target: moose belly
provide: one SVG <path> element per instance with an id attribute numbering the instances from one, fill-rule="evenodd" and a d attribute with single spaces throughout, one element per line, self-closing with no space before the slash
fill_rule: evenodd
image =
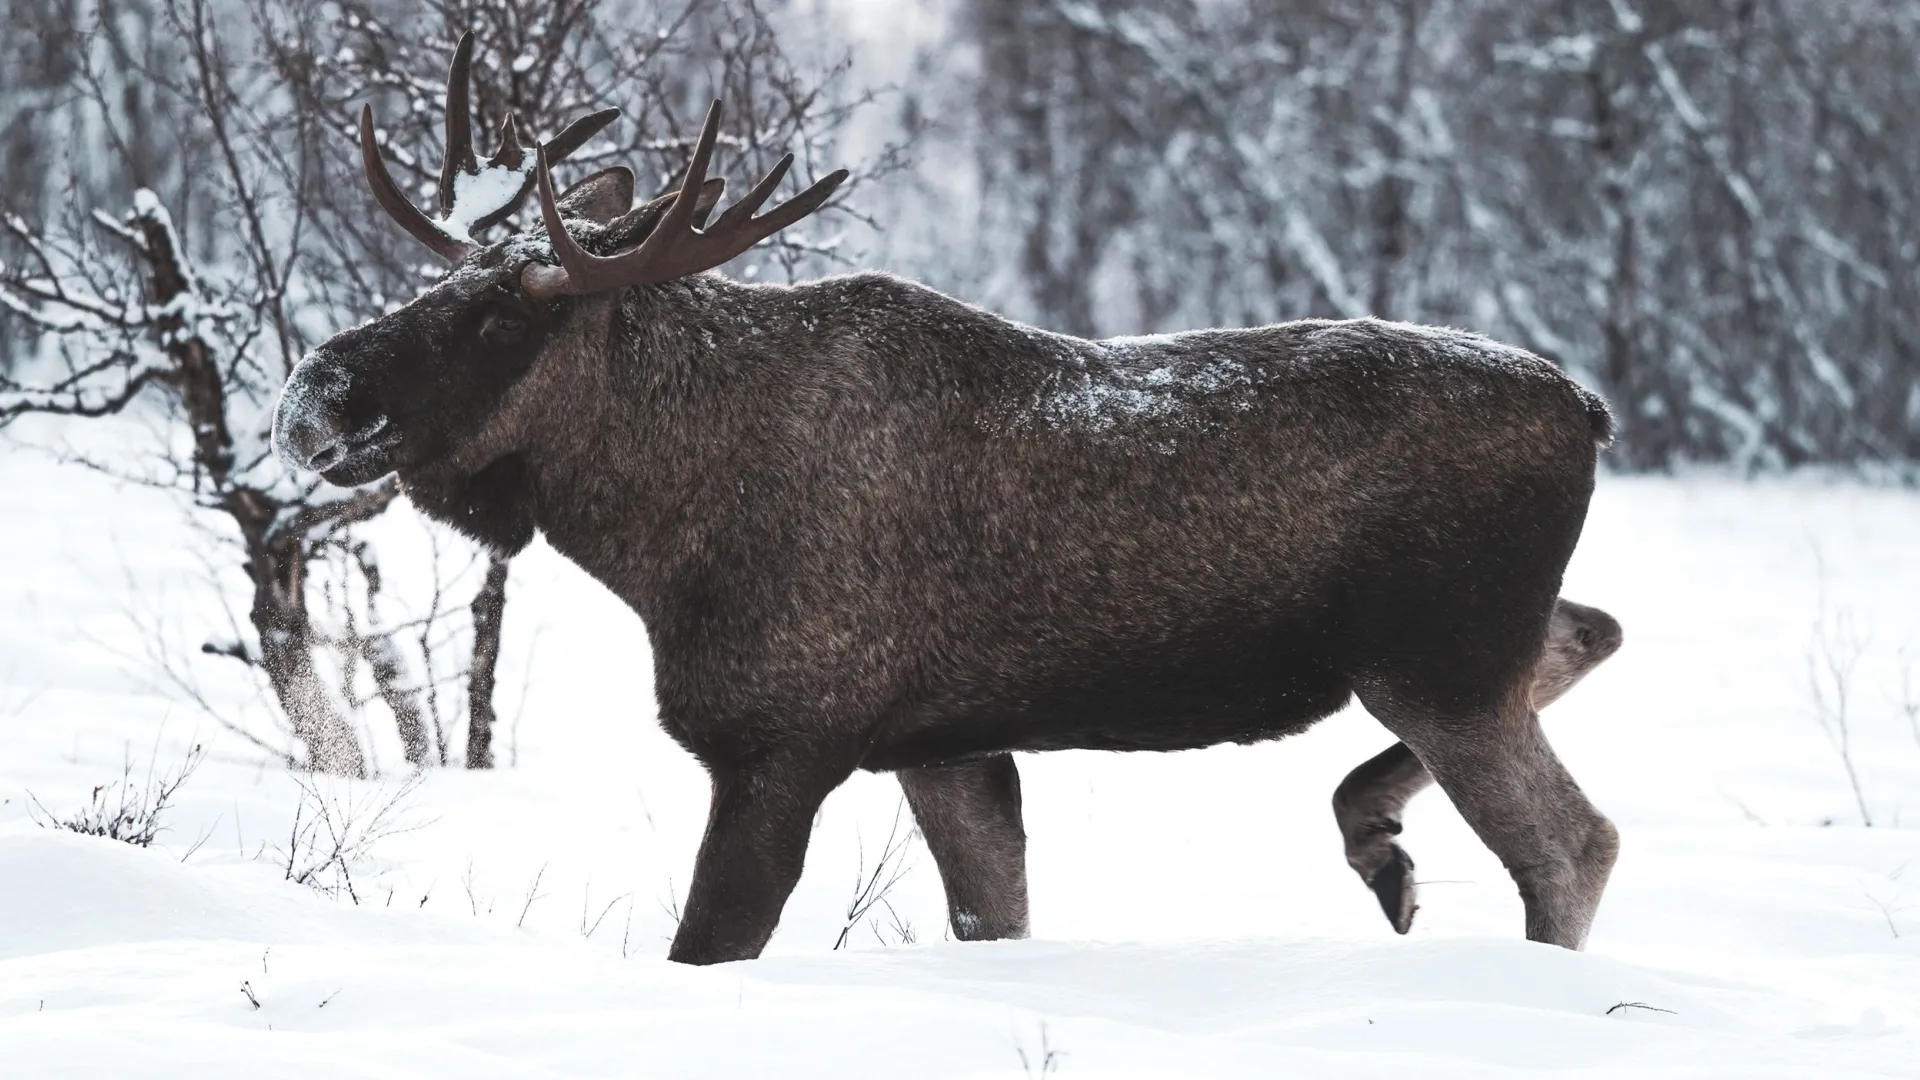
<path id="1" fill-rule="evenodd" d="M 882 770 L 958 761 L 1002 752 L 1071 749 L 1166 751 L 1198 748 L 1227 742 L 1252 743 L 1296 733 L 1346 705 L 1351 686 L 1316 634 L 1287 629 L 1263 630 L 1240 625 L 1202 628 L 1171 641 L 1114 644 L 1104 649 L 1081 649 L 1050 664 L 1022 664 L 1004 671 L 959 677 L 909 708 L 884 730 L 862 766 Z"/>

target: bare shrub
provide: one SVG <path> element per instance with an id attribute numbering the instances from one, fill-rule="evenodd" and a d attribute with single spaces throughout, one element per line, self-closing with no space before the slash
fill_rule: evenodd
<path id="1" fill-rule="evenodd" d="M 396 784 L 359 784 L 330 780 L 313 773 L 293 774 L 301 793 L 285 848 L 275 851 L 276 859 L 283 868 L 286 880 L 310 887 L 329 897 L 345 896 L 358 906 L 362 897 L 355 879 L 370 867 L 373 849 L 384 839 L 416 830 L 421 823 L 406 820 L 406 813 L 425 775 L 415 771 Z"/>
<path id="2" fill-rule="evenodd" d="M 912 868 L 907 858 L 913 830 L 902 831 L 901 827 L 906 805 L 904 799 L 897 805 L 887 838 L 871 871 L 867 869 L 862 845 L 852 894 L 845 912 L 845 922 L 833 946 L 834 951 L 847 947 L 853 928 L 868 920 L 878 907 L 885 907 L 891 917 L 891 924 L 900 943 L 911 943 L 914 939 L 911 924 L 902 920 L 887 901 L 887 896 Z M 876 918 L 870 923 L 881 944 L 889 944 Z"/>
<path id="3" fill-rule="evenodd" d="M 631 901 L 633 895 L 631 891 L 617 895 L 607 902 L 600 910 L 598 915 L 589 918 L 591 901 L 591 880 L 584 889 L 578 931 L 583 939 L 590 940 L 613 908 L 623 900 Z"/>
<path id="4" fill-rule="evenodd" d="M 1915 669 L 1920 658 L 1915 656 L 1912 645 L 1902 649 L 1898 657 L 1900 686 L 1896 707 L 1904 718 L 1916 745 L 1920 745 L 1920 678 L 1916 678 Z"/>
<path id="5" fill-rule="evenodd" d="M 150 847 L 166 827 L 162 820 L 174 797 L 205 758 L 204 750 L 197 743 L 179 764 L 165 772 L 158 772 L 150 762 L 143 780 L 136 782 L 131 757 L 124 762 L 120 780 L 94 786 L 86 806 L 63 816 L 48 810 L 38 798 L 29 793 L 29 814 L 40 826 L 121 841 L 140 847 Z"/>
<path id="6" fill-rule="evenodd" d="M 1021 1063 L 1023 1074 L 1031 1079 L 1053 1075 L 1058 1072 L 1067 1053 L 1051 1045 L 1047 1024 L 1043 1021 L 1038 1025 L 1039 1047 L 1037 1051 L 1030 1053 L 1023 1040 L 1016 1042 L 1015 1049 Z"/>
<path id="7" fill-rule="evenodd" d="M 877 918 L 870 921 L 870 926 L 876 938 L 884 945 L 894 944 L 909 945 L 917 943 L 917 933 L 910 919 L 901 915 L 889 901 L 883 901 L 882 906 L 886 909 L 887 918 L 884 924 Z"/>
<path id="8" fill-rule="evenodd" d="M 1883 898 L 1877 886 L 1869 889 L 1865 892 L 1866 900 L 1881 916 L 1893 938 L 1898 940 L 1903 936 L 1896 915 L 1905 910 L 1905 906 L 1900 902 L 1901 880 L 1906 867 L 1903 866 L 1886 875 L 1888 887 L 1888 895 Z"/>
<path id="9" fill-rule="evenodd" d="M 522 928 L 533 904 L 547 895 L 538 891 L 548 865 L 543 863 L 532 880 L 525 895 L 522 909 L 515 925 L 517 929 Z"/>
<path id="10" fill-rule="evenodd" d="M 668 918 L 676 931 L 682 920 L 683 912 L 679 896 L 673 881 L 670 877 L 667 881 L 667 889 L 664 897 L 656 896 L 656 902 L 659 908 Z M 663 935 L 663 940 L 671 940 L 672 934 Z M 623 939 L 623 959 L 626 954 L 626 946 Z"/>
<path id="11" fill-rule="evenodd" d="M 1863 825 L 1873 827 L 1874 821 L 1855 758 L 1853 738 L 1853 692 L 1857 669 L 1868 648 L 1868 636 L 1857 628 L 1849 612 L 1843 610 L 1830 616 L 1823 608 L 1814 625 L 1808 656 L 1808 683 L 1816 721 L 1840 761 Z"/>

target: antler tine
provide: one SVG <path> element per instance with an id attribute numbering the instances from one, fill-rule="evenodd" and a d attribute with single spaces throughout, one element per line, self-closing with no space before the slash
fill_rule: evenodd
<path id="1" fill-rule="evenodd" d="M 456 176 L 460 171 L 471 175 L 479 172 L 471 137 L 470 66 L 474 40 L 472 30 L 463 33 L 456 47 L 447 78 L 445 117 L 445 149 L 438 187 L 438 209 L 444 217 L 454 209 Z"/>
<path id="2" fill-rule="evenodd" d="M 524 149 L 519 142 L 516 117 L 510 113 L 502 120 L 500 140 L 495 153 L 488 161 L 488 167 L 504 167 L 516 170 L 520 169 L 524 161 Z"/>
<path id="3" fill-rule="evenodd" d="M 620 115 L 620 108 L 608 108 L 575 120 L 545 144 L 551 162 L 557 163 L 564 160 Z"/>
<path id="4" fill-rule="evenodd" d="M 548 161 L 544 151 L 536 157 L 537 187 L 543 221 L 560 268 L 530 266 L 523 273 L 523 287 L 535 295 L 585 294 L 613 289 L 629 284 L 655 283 L 682 275 L 674 274 L 644 281 L 627 276 L 634 270 L 644 274 L 649 264 L 655 262 L 681 232 L 691 230 L 690 223 L 718 132 L 721 104 L 717 99 L 711 106 L 679 192 L 645 241 L 636 249 L 616 257 L 596 257 L 583 250 L 566 231 L 556 203 Z"/>
<path id="5" fill-rule="evenodd" d="M 698 141 L 675 199 L 645 241 L 630 253 L 613 262 L 631 261 L 630 266 L 643 267 L 683 246 L 683 237 L 692 231 L 691 221 L 718 135 L 723 103 L 717 98 L 710 106 Z"/>
<path id="6" fill-rule="evenodd" d="M 471 138 L 470 71 L 475 35 L 470 31 L 462 34 L 456 46 L 447 78 L 445 121 L 445 151 L 437 191 L 439 218 L 430 217 L 407 198 L 387 170 L 376 143 L 371 104 L 363 107 L 360 130 L 363 165 L 377 201 L 410 234 L 443 257 L 456 262 L 477 248 L 472 238 L 511 215 L 534 188 L 534 176 L 525 174 L 511 199 L 473 219 L 457 207 L 460 175 L 481 175 Z M 545 145 L 545 158 L 551 162 L 564 160 L 620 114 L 612 107 L 575 120 Z M 486 166 L 522 173 L 525 156 L 514 117 L 510 113 L 502 121 L 500 145 Z"/>
<path id="7" fill-rule="evenodd" d="M 619 108 L 609 108 L 578 119 L 544 145 L 548 160 L 551 164 L 563 161 L 620 114 Z M 516 194 L 500 208 L 476 220 L 469 229 L 475 235 L 503 221 L 517 209 L 534 189 L 535 179 L 531 172 L 525 178 Z M 517 142 L 517 129 L 510 114 L 503 126 L 502 145 L 489 165 L 503 165 L 517 170 L 524 159 L 524 151 Z"/>
<path id="8" fill-rule="evenodd" d="M 567 232 L 557 207 L 549 164 L 544 146 L 536 149 L 535 170 L 537 181 L 537 195 L 543 222 L 548 233 L 551 246 L 560 265 L 556 267 L 538 265 L 528 266 L 522 275 L 523 288 L 534 295 L 551 296 L 570 291 L 569 286 L 574 280 L 583 280 L 591 271 L 591 256 L 578 245 Z"/>
<path id="9" fill-rule="evenodd" d="M 790 153 L 749 196 L 727 211 L 713 229 L 717 233 L 724 227 L 736 228 L 742 241 L 726 258 L 730 259 L 770 236 L 788 227 L 816 211 L 851 174 L 845 169 L 836 170 L 794 197 L 776 206 L 764 215 L 738 224 L 728 220 L 733 213 L 743 207 L 757 207 L 771 191 L 793 160 Z"/>
<path id="10" fill-rule="evenodd" d="M 544 153 L 535 160 L 541 210 L 559 266 L 529 266 L 523 273 L 523 287 L 534 295 L 585 294 L 672 280 L 719 266 L 769 236 L 817 210 L 850 174 L 840 169 L 758 218 L 752 216 L 783 180 L 794 159 L 790 153 L 708 229 L 699 229 L 697 204 L 718 132 L 722 103 L 714 101 L 677 195 L 645 240 L 637 248 L 617 256 L 597 257 L 586 252 L 566 233 L 558 210 Z"/>
<path id="11" fill-rule="evenodd" d="M 751 189 L 716 219 L 711 231 L 737 227 L 741 222 L 748 221 L 777 187 L 788 171 L 795 158 L 789 153 L 784 155 L 768 173 Z"/>
<path id="12" fill-rule="evenodd" d="M 406 197 L 387 171 L 377 145 L 371 104 L 363 106 L 360 122 L 360 143 L 365 174 L 377 201 L 402 228 L 435 252 L 452 261 L 458 261 L 472 250 L 472 246 L 449 235 Z"/>

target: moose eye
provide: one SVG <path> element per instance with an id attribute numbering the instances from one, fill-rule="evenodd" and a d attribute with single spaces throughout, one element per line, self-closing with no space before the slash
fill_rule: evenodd
<path id="1" fill-rule="evenodd" d="M 496 309 L 488 312 L 484 317 L 481 326 L 481 334 L 489 340 L 499 342 L 511 342 L 519 340 L 526 333 L 528 326 L 526 320 L 512 311 Z"/>

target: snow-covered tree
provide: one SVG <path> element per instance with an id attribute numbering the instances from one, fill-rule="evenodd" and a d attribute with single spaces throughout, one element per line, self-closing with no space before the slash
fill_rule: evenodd
<path id="1" fill-rule="evenodd" d="M 0 103 L 45 99 L 56 113 L 14 124 L 39 161 L 9 168 L 36 181 L 0 195 L 6 213 L 0 243 L 0 426 L 27 413 L 94 418 L 137 412 L 166 419 L 159 458 L 92 461 L 116 474 L 173 489 L 218 520 L 253 588 L 245 640 L 209 642 L 204 650 L 244 661 L 264 675 L 302 765 L 357 775 L 369 766 L 353 715 L 376 700 L 391 714 L 410 763 L 448 763 L 456 736 L 436 688 L 449 680 L 465 690 L 465 765 L 491 766 L 495 683 L 509 566 L 491 555 L 450 663 L 439 591 L 425 621 L 382 622 L 380 563 L 353 527 L 385 511 L 399 494 L 390 480 L 346 493 L 288 474 L 267 450 L 271 406 L 301 354 L 328 333 L 399 304 L 439 272 L 378 212 L 360 178 L 355 122 L 369 100 L 391 124 L 377 136 L 403 187 L 435 187 L 448 119 L 447 62 L 461 33 L 476 31 L 470 121 L 482 132 L 512 120 L 523 138 L 548 139 L 576 115 L 617 104 L 630 118 L 579 149 L 567 165 L 582 172 L 619 161 L 665 188 L 683 164 L 695 120 L 717 92 L 735 102 L 719 164 L 757 173 L 790 148 L 806 170 L 837 162 L 836 133 L 870 94 L 843 93 L 844 55 L 810 71 L 783 50 L 771 12 L 752 0 L 637 11 L 593 0 L 442 0 L 432 4 L 242 0 L 138 0 L 75 12 L 23 6 L 8 17 L 40 27 L 50 61 L 35 82 L 0 86 Z M 841 231 L 832 215 L 741 260 L 740 273 L 789 276 L 836 261 Z M 901 165 L 890 145 L 863 170 L 866 179 Z M 66 166 L 64 198 L 43 176 Z M 51 151 L 56 131 L 76 148 L 64 157 Z"/>
<path id="2" fill-rule="evenodd" d="M 1563 0 L 1517 7 L 1483 0 L 1313 0 L 1278 3 L 955 0 L 954 35 L 921 67 L 947 121 L 938 127 L 976 161 L 978 243 L 931 254 L 930 276 L 971 284 L 982 299 L 1059 329 L 1111 334 L 1361 313 L 1466 326 L 1529 345 L 1607 391 L 1622 416 L 1618 464 L 1654 468 L 1693 458 L 1752 466 L 1920 460 L 1920 277 L 1912 273 L 1920 147 L 1920 11 L 1892 0 L 1835 6 L 1811 0 Z"/>

